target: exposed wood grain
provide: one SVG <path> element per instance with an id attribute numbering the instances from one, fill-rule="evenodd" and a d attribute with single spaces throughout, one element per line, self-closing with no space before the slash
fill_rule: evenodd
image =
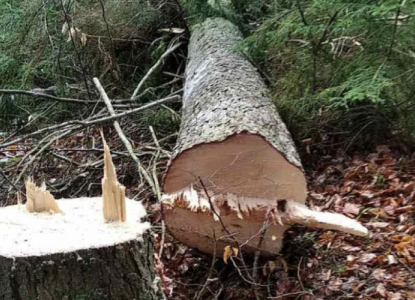
<path id="1" fill-rule="evenodd" d="M 102 180 L 102 186 L 103 208 L 104 218 L 106 222 L 112 222 L 116 221 L 125 222 L 126 220 L 125 195 L 125 187 L 118 182 L 115 168 L 111 157 L 110 150 L 104 138 L 102 136 L 104 148 L 104 176 Z"/>
<path id="2" fill-rule="evenodd" d="M 43 212 L 62 213 L 60 209 L 53 196 L 50 192 L 46 190 L 46 186 L 44 182 L 43 182 L 41 187 L 36 186 L 36 185 L 30 177 L 26 180 L 25 186 L 26 184 L 26 192 L 27 198 L 26 207 L 27 211 L 32 213 L 34 212 L 39 213 Z"/>

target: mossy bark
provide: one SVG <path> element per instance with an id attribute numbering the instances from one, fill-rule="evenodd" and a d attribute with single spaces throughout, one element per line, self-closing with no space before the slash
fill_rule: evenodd
<path id="1" fill-rule="evenodd" d="M 110 247 L 82 250 L 76 252 L 53 254 L 45 256 L 7 258 L 0 256 L 0 300 L 69 300 L 106 299 L 129 300 L 134 299 L 151 300 L 164 298 L 155 276 L 153 260 L 153 247 L 152 238 L 147 234 L 140 240 L 134 240 Z"/>

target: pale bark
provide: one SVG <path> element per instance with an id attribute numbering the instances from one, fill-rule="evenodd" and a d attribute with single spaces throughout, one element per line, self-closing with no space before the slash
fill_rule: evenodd
<path id="1" fill-rule="evenodd" d="M 251 196 L 293 200 L 304 203 L 306 196 L 306 184 L 300 160 L 291 136 L 269 97 L 269 92 L 258 72 L 247 59 L 235 49 L 242 40 L 241 34 L 236 26 L 226 20 L 219 18 L 209 19 L 196 27 L 191 36 L 189 47 L 189 55 L 183 101 L 182 123 L 177 142 L 164 180 L 163 189 L 166 194 L 174 193 L 195 183 L 200 176 L 215 193 L 232 192 L 239 196 Z M 253 180 L 257 181 L 253 191 L 240 188 Z M 247 176 L 238 176 L 243 172 Z"/>
<path id="2" fill-rule="evenodd" d="M 231 135 L 246 132 L 264 137 L 272 146 L 286 157 L 288 161 L 301 169 L 301 163 L 290 134 L 273 104 L 268 96 L 269 92 L 258 72 L 235 48 L 242 39 L 241 33 L 235 25 L 221 18 L 207 20 L 201 24 L 193 31 L 189 47 L 189 59 L 186 72 L 186 81 L 183 102 L 183 116 L 179 139 L 173 155 L 173 159 L 182 152 L 200 144 L 222 141 Z"/>

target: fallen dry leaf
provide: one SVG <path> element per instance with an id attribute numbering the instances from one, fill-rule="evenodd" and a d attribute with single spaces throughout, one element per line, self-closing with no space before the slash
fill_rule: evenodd
<path id="1" fill-rule="evenodd" d="M 343 213 L 348 214 L 350 214 L 356 216 L 359 214 L 361 207 L 362 206 L 357 204 L 351 203 L 346 203 L 343 210 Z"/>
<path id="2" fill-rule="evenodd" d="M 385 222 L 369 222 L 371 223 L 366 223 L 365 225 L 375 228 L 385 228 L 389 226 L 389 223 Z"/>
<path id="3" fill-rule="evenodd" d="M 356 261 L 359 263 L 367 263 L 375 259 L 376 258 L 376 254 L 372 253 L 365 253 Z"/>
<path id="4" fill-rule="evenodd" d="M 397 264 L 398 262 L 395 256 L 393 255 L 389 255 L 387 256 L 389 265 Z"/>
<path id="5" fill-rule="evenodd" d="M 233 255 L 233 256 L 237 256 L 239 252 L 238 248 L 232 247 L 229 245 L 224 248 L 224 250 L 223 259 L 226 265 L 229 257 Z"/>
<path id="6" fill-rule="evenodd" d="M 376 292 L 378 292 L 381 296 L 385 297 L 386 295 L 386 289 L 383 283 L 379 283 L 376 288 Z"/>
<path id="7" fill-rule="evenodd" d="M 390 300 L 399 300 L 403 299 L 402 296 L 402 294 L 398 292 L 397 293 L 393 293 L 389 292 L 387 294 L 387 299 Z"/>
<path id="8" fill-rule="evenodd" d="M 349 252 L 357 252 L 362 250 L 362 248 L 360 247 L 355 246 L 351 246 L 347 245 L 349 246 L 344 246 L 342 249 Z"/>
<path id="9" fill-rule="evenodd" d="M 233 252 L 231 246 L 229 245 L 225 247 L 224 250 L 223 259 L 225 263 L 226 265 L 227 263 L 228 258 L 232 255 Z"/>
<path id="10" fill-rule="evenodd" d="M 372 277 L 378 281 L 384 281 L 389 279 L 390 278 L 390 274 L 386 274 L 386 271 L 387 270 L 378 268 L 379 269 L 376 269 L 372 272 L 371 277 Z"/>

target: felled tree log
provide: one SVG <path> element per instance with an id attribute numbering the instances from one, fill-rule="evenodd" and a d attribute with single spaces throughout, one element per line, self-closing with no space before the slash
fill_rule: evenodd
<path id="1" fill-rule="evenodd" d="M 242 39 L 239 29 L 228 21 L 218 18 L 207 20 L 196 27 L 191 36 L 183 102 L 182 123 L 177 143 L 164 179 L 163 187 L 164 195 L 163 206 L 165 220 L 168 228 L 177 239 L 204 252 L 222 255 L 224 246 L 236 241 L 250 252 L 259 249 L 264 253 L 272 254 L 280 251 L 284 231 L 294 222 L 310 226 L 341 230 L 360 235 L 366 234 L 367 230 L 355 221 L 339 215 L 317 213 L 304 206 L 307 194 L 306 181 L 301 163 L 292 138 L 270 99 L 265 84 L 255 68 L 235 48 Z M 275 224 L 261 231 L 268 221 Z"/>

